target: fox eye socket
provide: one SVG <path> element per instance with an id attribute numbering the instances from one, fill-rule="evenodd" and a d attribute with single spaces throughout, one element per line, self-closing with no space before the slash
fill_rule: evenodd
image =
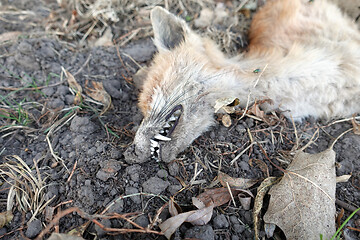
<path id="1" fill-rule="evenodd" d="M 172 133 L 175 129 L 179 121 L 181 115 L 183 111 L 183 109 L 182 105 L 178 105 L 173 108 L 165 118 L 165 122 L 162 129 L 151 139 L 150 138 L 150 142 L 151 148 L 150 146 L 151 154 L 151 158 L 157 161 L 161 160 L 160 159 L 160 146 L 159 142 L 162 141 L 171 141 L 170 137 Z"/>

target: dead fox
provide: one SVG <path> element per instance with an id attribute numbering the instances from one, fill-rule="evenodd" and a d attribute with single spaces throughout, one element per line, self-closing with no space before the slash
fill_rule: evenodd
<path id="1" fill-rule="evenodd" d="M 248 50 L 243 54 L 232 59 L 226 58 L 211 40 L 200 36 L 190 29 L 183 20 L 160 7 L 155 7 L 151 12 L 151 19 L 154 31 L 154 42 L 158 51 L 149 70 L 139 98 L 139 105 L 145 117 L 138 129 L 133 143 L 125 153 L 125 160 L 132 162 L 142 162 L 152 159 L 168 162 L 172 160 L 201 134 L 214 124 L 214 106 L 216 100 L 226 97 L 237 97 L 243 105 L 256 100 L 271 99 L 273 104 L 265 104 L 261 107 L 267 111 L 277 109 L 284 112 L 285 116 L 300 120 L 308 116 L 326 119 L 347 116 L 360 112 L 360 33 L 355 24 L 332 3 L 324 0 L 269 0 L 254 16 L 250 29 Z M 262 72 L 259 78 L 259 68 Z"/>

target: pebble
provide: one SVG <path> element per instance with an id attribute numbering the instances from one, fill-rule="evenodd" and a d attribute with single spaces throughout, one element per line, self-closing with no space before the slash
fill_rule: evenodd
<path id="1" fill-rule="evenodd" d="M 27 228 L 25 233 L 26 237 L 30 238 L 34 238 L 35 237 L 41 232 L 42 228 L 42 224 L 40 220 L 36 219 L 27 224 Z"/>
<path id="2" fill-rule="evenodd" d="M 160 178 L 165 179 L 168 177 L 168 172 L 166 170 L 162 169 L 161 169 L 157 172 L 157 176 Z"/>
<path id="3" fill-rule="evenodd" d="M 95 229 L 97 233 L 97 236 L 99 237 L 103 237 L 108 233 L 105 231 L 97 225 L 95 223 Z M 106 227 L 110 228 L 111 227 L 111 223 L 110 219 L 101 219 L 100 222 L 102 224 Z"/>
<path id="4" fill-rule="evenodd" d="M 138 182 L 140 178 L 140 174 L 139 174 L 142 170 L 141 171 L 141 166 L 136 164 L 131 166 L 130 166 L 126 168 L 125 172 L 129 175 L 132 181 L 137 182 Z"/>
<path id="5" fill-rule="evenodd" d="M 73 132 L 86 134 L 90 134 L 96 131 L 96 127 L 95 127 L 94 123 L 92 123 L 88 117 L 83 117 L 75 116 L 72 120 L 70 126 L 70 130 Z"/>
<path id="6" fill-rule="evenodd" d="M 201 240 L 211 240 L 215 239 L 215 234 L 213 228 L 209 225 L 206 225 L 202 226 L 195 226 L 189 229 L 185 232 L 185 238 L 193 238 Z"/>
<path id="7" fill-rule="evenodd" d="M 180 169 L 179 164 L 174 161 L 168 164 L 168 170 L 170 175 L 173 176 L 177 176 L 179 175 L 179 171 Z"/>
<path id="8" fill-rule="evenodd" d="M 218 215 L 213 219 L 213 223 L 215 228 L 227 228 L 229 227 L 229 223 L 224 214 L 220 214 Z"/>
<path id="9" fill-rule="evenodd" d="M 131 187 L 126 187 L 125 190 L 125 195 L 130 195 L 134 194 L 139 193 L 139 190 L 137 188 Z M 141 200 L 140 195 L 136 195 L 129 198 L 135 203 L 138 204 L 142 203 L 141 202 Z"/>
<path id="10" fill-rule="evenodd" d="M 160 194 L 162 192 L 169 186 L 169 182 L 163 180 L 157 177 L 152 177 L 142 184 L 143 190 L 143 192 L 148 193 L 156 194 Z"/>
<path id="11" fill-rule="evenodd" d="M 141 215 L 135 219 L 135 223 L 136 223 L 141 226 L 145 228 L 146 227 L 149 225 L 149 221 L 147 216 L 145 215 Z"/>

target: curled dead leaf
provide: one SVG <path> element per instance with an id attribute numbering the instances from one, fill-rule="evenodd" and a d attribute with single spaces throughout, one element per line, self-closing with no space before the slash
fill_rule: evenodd
<path id="1" fill-rule="evenodd" d="M 81 85 L 77 82 L 75 78 L 72 74 L 62 67 L 62 71 L 64 72 L 66 77 L 67 77 L 67 81 L 69 85 L 69 87 L 75 91 L 75 92 L 79 92 L 82 93 L 82 89 Z"/>
<path id="2" fill-rule="evenodd" d="M 91 81 L 93 88 L 88 87 L 88 80 L 86 80 L 85 85 L 85 91 L 87 95 L 97 101 L 101 102 L 104 106 L 103 110 L 101 111 L 100 115 L 102 115 L 110 108 L 111 104 L 111 97 L 106 91 L 103 86 L 103 83 L 101 82 Z"/>
<path id="3" fill-rule="evenodd" d="M 2 228 L 12 220 L 14 216 L 13 215 L 11 211 L 9 209 L 8 211 L 2 212 L 0 214 L 0 228 Z"/>
<path id="4" fill-rule="evenodd" d="M 264 161 L 257 159 L 251 159 L 249 160 L 249 164 L 252 168 L 255 162 L 256 166 L 257 165 L 264 174 L 267 178 L 268 177 L 270 176 L 268 167 Z"/>
<path id="5" fill-rule="evenodd" d="M 240 103 L 238 98 L 234 97 L 227 97 L 219 99 L 216 100 L 214 108 L 215 108 L 215 113 L 216 113 L 221 109 L 228 113 L 232 113 L 235 111 L 234 106 L 236 106 Z"/>
<path id="6" fill-rule="evenodd" d="M 170 240 L 171 236 L 181 224 L 185 222 L 189 222 L 195 225 L 204 225 L 208 223 L 211 219 L 214 207 L 222 205 L 230 201 L 231 195 L 227 188 L 217 188 L 208 190 L 196 197 L 192 197 L 193 205 L 199 209 L 195 210 L 178 214 L 168 219 L 159 225 L 160 229 L 161 229 L 163 234 Z M 179 210 L 175 210 L 175 205 L 171 206 L 174 202 L 171 198 L 169 205 L 172 209 L 171 211 L 174 213 Z M 232 195 L 236 195 L 240 192 L 237 190 L 232 190 Z"/>
<path id="7" fill-rule="evenodd" d="M 272 185 L 276 184 L 281 179 L 274 177 L 268 177 L 261 183 L 257 190 L 257 194 L 255 198 L 253 210 L 253 219 L 254 223 L 255 239 L 259 239 L 260 221 L 260 214 L 263 204 L 263 200 L 267 192 L 268 192 Z"/>
<path id="8" fill-rule="evenodd" d="M 76 92 L 74 93 L 76 94 L 74 100 L 74 104 L 79 104 L 82 100 L 82 89 L 81 85 L 77 82 L 75 78 L 72 74 L 62 67 L 62 70 L 67 78 L 67 81 L 70 89 L 71 89 Z"/>
<path id="9" fill-rule="evenodd" d="M 258 180 L 241 178 L 234 178 L 222 172 L 219 172 L 218 177 L 218 179 L 222 185 L 222 186 L 227 187 L 227 183 L 226 185 L 227 182 L 231 188 L 238 189 L 247 189 L 249 188 L 258 182 Z"/>
<path id="10" fill-rule="evenodd" d="M 173 197 L 171 197 L 169 203 L 169 212 L 171 216 L 175 216 L 182 212 L 181 208 L 175 201 Z"/>
<path id="11" fill-rule="evenodd" d="M 161 229 L 163 234 L 170 240 L 171 236 L 176 230 L 178 228 L 185 222 L 190 222 L 195 225 L 204 225 L 208 223 L 211 219 L 212 214 L 214 206 L 212 205 L 202 209 L 190 211 L 188 212 L 182 213 L 168 219 L 159 225 L 160 229 Z"/>
<path id="12" fill-rule="evenodd" d="M 360 135 L 360 125 L 355 119 L 355 117 L 353 117 L 351 121 L 352 121 L 353 128 L 353 132 L 358 135 Z"/>
<path id="13" fill-rule="evenodd" d="M 346 182 L 350 179 L 352 175 L 343 175 L 341 176 L 337 176 L 336 179 L 336 183 Z"/>

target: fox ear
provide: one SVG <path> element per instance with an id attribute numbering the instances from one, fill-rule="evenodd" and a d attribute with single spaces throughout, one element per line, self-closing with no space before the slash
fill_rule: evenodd
<path id="1" fill-rule="evenodd" d="M 151 12 L 151 20 L 154 32 L 154 40 L 155 44 L 158 49 L 165 49 L 170 50 L 176 47 L 185 40 L 185 36 L 189 30 L 184 20 L 183 20 L 169 12 L 161 7 L 155 7 Z"/>

